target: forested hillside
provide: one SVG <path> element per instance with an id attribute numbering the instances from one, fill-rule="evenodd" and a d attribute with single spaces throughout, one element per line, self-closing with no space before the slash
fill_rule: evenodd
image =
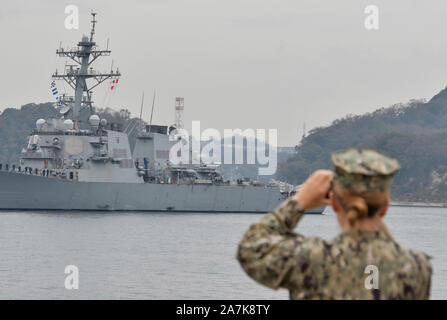
<path id="1" fill-rule="evenodd" d="M 407 104 L 400 104 L 385 108 L 379 109 L 374 112 L 358 116 L 349 115 L 342 119 L 336 120 L 329 126 L 314 129 L 301 141 L 296 153 L 280 164 L 278 174 L 279 178 L 295 184 L 300 183 L 313 171 L 317 169 L 331 167 L 330 158 L 331 153 L 353 147 L 362 147 L 373 148 L 398 159 L 402 168 L 396 176 L 392 192 L 393 200 L 447 202 L 447 88 L 427 102 L 413 100 Z"/>

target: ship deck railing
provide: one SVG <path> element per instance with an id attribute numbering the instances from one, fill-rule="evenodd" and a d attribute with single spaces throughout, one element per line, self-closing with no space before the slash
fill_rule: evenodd
<path id="1" fill-rule="evenodd" d="M 0 171 L 4 171 L 16 174 L 30 175 L 43 177 L 50 178 L 61 179 L 69 181 L 74 181 L 79 182 L 76 170 L 76 168 L 70 169 L 41 169 L 5 164 L 5 165 L 0 163 Z M 172 180 L 168 181 L 160 180 L 155 180 L 144 183 L 157 184 L 171 184 L 184 185 L 207 184 L 224 186 L 227 185 L 251 186 L 260 187 L 273 187 L 272 185 L 266 184 L 236 183 L 229 180 L 220 181 L 216 181 L 208 180 L 211 182 L 201 179 L 196 179 L 196 181 L 191 179 L 185 179 L 180 181 Z"/>

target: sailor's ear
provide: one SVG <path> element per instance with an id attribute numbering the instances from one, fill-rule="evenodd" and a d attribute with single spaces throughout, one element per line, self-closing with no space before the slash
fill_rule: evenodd
<path id="1" fill-rule="evenodd" d="M 334 211 L 338 213 L 338 211 L 339 213 L 341 208 L 339 203 L 336 197 L 335 196 L 333 191 L 332 190 L 329 192 L 329 196 L 331 203 L 331 205 Z"/>

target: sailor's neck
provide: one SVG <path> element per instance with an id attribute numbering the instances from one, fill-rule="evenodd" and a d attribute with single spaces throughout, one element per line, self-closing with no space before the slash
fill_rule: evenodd
<path id="1" fill-rule="evenodd" d="M 357 221 L 354 226 L 350 226 L 349 224 L 343 225 L 341 227 L 343 231 L 347 231 L 366 232 L 375 232 L 379 231 L 382 227 L 383 223 L 382 219 L 365 219 L 363 220 Z"/>

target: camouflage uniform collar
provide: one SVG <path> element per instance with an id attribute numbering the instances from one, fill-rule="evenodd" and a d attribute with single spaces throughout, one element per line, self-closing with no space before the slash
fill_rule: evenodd
<path id="1" fill-rule="evenodd" d="M 388 228 L 385 224 L 382 224 L 379 229 L 374 231 L 372 230 L 358 230 L 350 229 L 343 231 L 340 235 L 340 237 L 347 236 L 360 239 L 367 238 L 380 238 L 386 240 L 390 240 L 394 241 L 394 239 L 391 233 Z"/>

